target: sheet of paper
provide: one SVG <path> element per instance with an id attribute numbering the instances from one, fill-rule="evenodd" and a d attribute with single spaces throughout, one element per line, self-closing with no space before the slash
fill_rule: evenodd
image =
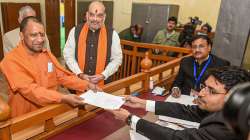
<path id="1" fill-rule="evenodd" d="M 176 130 L 184 130 L 184 127 L 181 126 L 176 124 L 164 121 L 159 120 L 155 122 L 155 123 L 160 125 L 164 127 L 166 127 Z"/>
<path id="2" fill-rule="evenodd" d="M 165 101 L 168 102 L 174 102 L 186 105 L 195 105 L 193 102 L 193 101 L 195 98 L 196 97 L 186 95 L 182 95 L 178 98 L 175 98 L 170 95 Z"/>
<path id="3" fill-rule="evenodd" d="M 130 140 L 150 140 L 148 138 L 140 134 L 133 130 L 130 130 Z"/>
<path id="4" fill-rule="evenodd" d="M 186 128 L 198 128 L 200 124 L 200 123 L 189 121 L 176 118 L 165 116 L 159 116 L 159 120 L 160 120 L 173 123 L 177 124 Z"/>
<path id="5" fill-rule="evenodd" d="M 106 109 L 113 110 L 118 109 L 126 102 L 123 99 L 123 97 L 121 97 L 113 95 L 103 92 L 99 92 L 95 93 L 91 90 L 89 90 L 86 92 L 79 96 L 84 99 L 84 102 L 92 105 Z"/>
<path id="6" fill-rule="evenodd" d="M 155 95 L 162 95 L 164 93 L 165 89 L 165 88 L 160 87 L 157 86 L 153 89 L 152 93 Z"/>

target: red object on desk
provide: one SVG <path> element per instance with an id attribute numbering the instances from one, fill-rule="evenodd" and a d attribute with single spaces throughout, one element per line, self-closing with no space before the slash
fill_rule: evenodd
<path id="1" fill-rule="evenodd" d="M 100 140 L 107 136 L 111 134 L 122 127 L 125 126 L 125 123 L 114 118 L 112 114 L 108 112 L 104 111 L 100 111 L 97 116 L 79 125 L 73 127 L 64 131 L 64 132 L 53 137 L 49 138 L 49 140 L 62 140 L 66 139 L 79 140 Z M 160 101 L 164 101 L 166 97 L 158 96 L 154 96 L 153 94 L 149 93 L 145 93 L 140 95 L 139 94 L 139 98 L 150 100 Z M 128 107 L 122 107 L 128 109 L 131 113 L 135 114 L 141 117 L 145 115 L 146 111 L 142 109 L 132 109 Z"/>

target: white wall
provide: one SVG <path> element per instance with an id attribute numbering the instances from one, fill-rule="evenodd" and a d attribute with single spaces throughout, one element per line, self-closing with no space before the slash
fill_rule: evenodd
<path id="1" fill-rule="evenodd" d="M 180 6 L 179 13 L 179 22 L 184 23 L 188 22 L 188 17 L 193 16 L 191 17 L 196 16 L 200 17 L 201 20 L 206 21 L 207 21 L 212 25 L 213 29 L 215 29 L 217 21 L 220 6 L 221 0 L 113 0 L 114 2 L 114 8 L 113 23 L 114 27 L 118 32 L 130 26 L 131 21 L 132 3 L 144 3 L 165 4 L 176 4 Z M 45 21 L 45 0 L 0 0 L 0 4 L 2 2 L 8 2 L 25 3 L 23 2 L 32 3 L 38 3 L 39 1 L 41 8 L 41 15 L 43 23 L 47 23 Z M 2 18 L 2 14 L 0 9 L 0 24 L 2 32 L 3 32 Z M 77 0 L 80 1 L 90 1 L 88 0 Z M 113 1 L 111 0 L 105 0 L 108 1 Z"/>
<path id="2" fill-rule="evenodd" d="M 215 30 L 219 12 L 221 0 L 114 0 L 114 14 L 115 12 L 114 19 L 114 27 L 115 27 L 117 31 L 122 31 L 121 30 L 130 26 L 131 21 L 132 3 L 143 3 L 164 4 L 175 4 L 180 6 L 179 13 L 179 22 L 183 23 L 183 24 L 188 22 L 190 20 L 187 18 L 191 17 L 198 16 L 202 21 L 209 22 L 212 26 L 214 30 Z"/>

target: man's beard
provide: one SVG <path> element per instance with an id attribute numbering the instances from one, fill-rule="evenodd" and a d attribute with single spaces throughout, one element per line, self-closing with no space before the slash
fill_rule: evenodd
<path id="1" fill-rule="evenodd" d="M 42 49 L 37 50 L 35 49 L 33 48 L 35 47 L 29 46 L 24 40 L 24 43 L 27 49 L 28 48 L 31 52 L 38 53 L 42 52 Z M 43 44 L 42 47 L 43 49 Z"/>

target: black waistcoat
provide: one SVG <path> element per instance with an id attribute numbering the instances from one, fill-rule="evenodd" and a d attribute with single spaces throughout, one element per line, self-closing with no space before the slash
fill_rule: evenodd
<path id="1" fill-rule="evenodd" d="M 97 74 L 95 73 L 97 61 L 98 40 L 99 39 L 100 29 L 94 32 L 90 30 L 88 30 L 88 32 L 86 41 L 86 45 L 85 62 L 84 73 L 89 75 L 93 75 Z M 107 35 L 107 55 L 106 57 L 105 68 L 110 61 L 111 53 L 112 37 L 113 33 L 113 29 L 108 27 L 106 27 Z M 80 24 L 76 26 L 75 31 L 75 41 L 76 45 L 75 50 L 75 57 L 78 62 L 78 42 L 81 31 L 84 25 L 85 24 Z"/>

